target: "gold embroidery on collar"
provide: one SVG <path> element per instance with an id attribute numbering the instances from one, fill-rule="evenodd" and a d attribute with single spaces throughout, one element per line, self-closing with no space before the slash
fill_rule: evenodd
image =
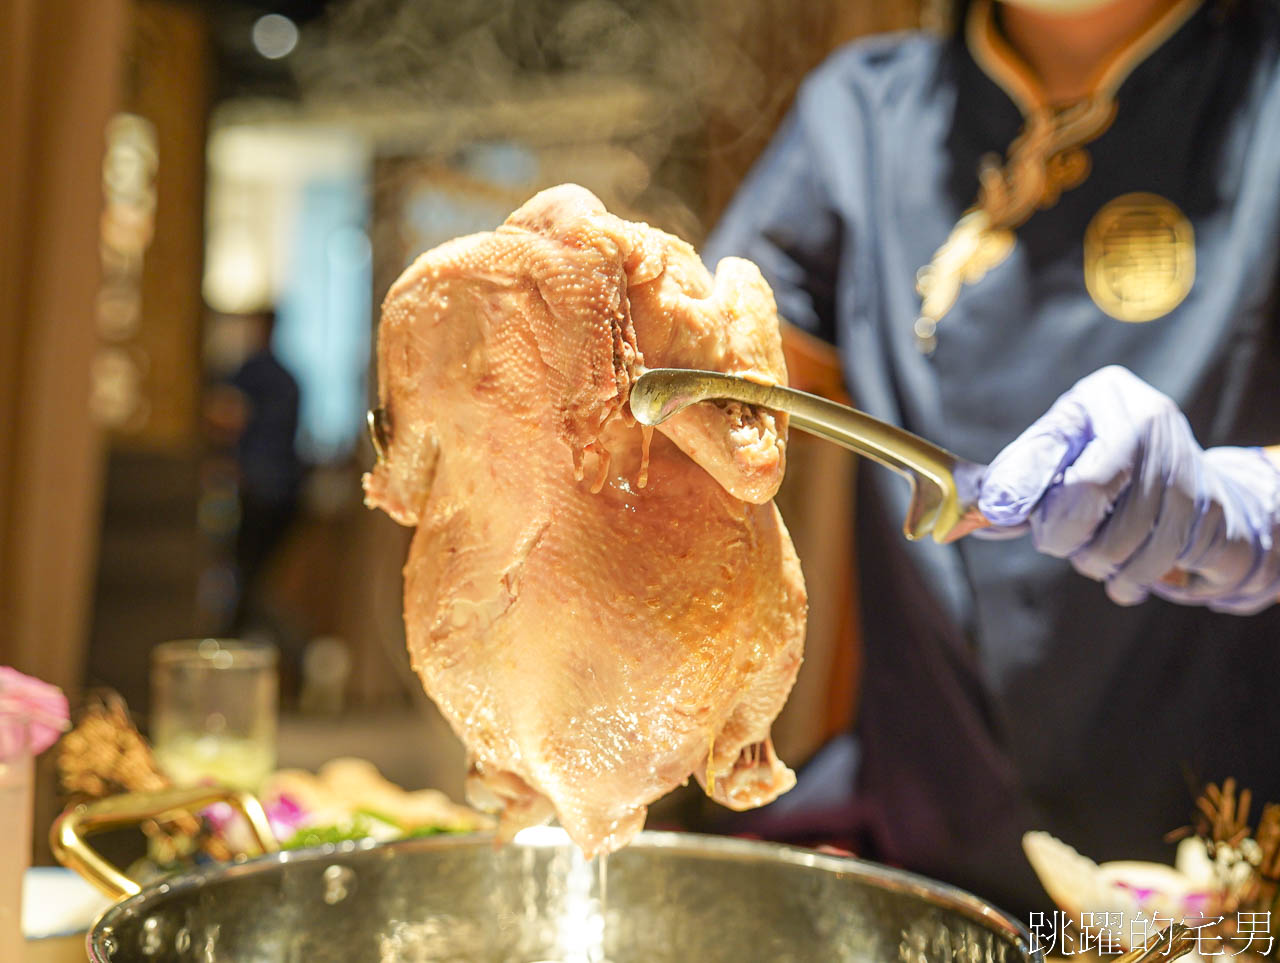
<path id="1" fill-rule="evenodd" d="M 966 39 L 973 58 L 988 76 L 1007 93 L 1023 114 L 1024 126 L 1009 148 L 1003 165 L 996 155 L 988 155 L 979 163 L 979 197 L 917 276 L 917 290 L 923 301 L 914 329 L 918 349 L 930 355 L 937 344 L 937 325 L 954 304 L 963 285 L 976 283 L 1009 255 L 1015 243 L 1014 230 L 1038 210 L 1053 207 L 1063 192 L 1081 184 L 1089 173 L 1089 158 L 1084 146 L 1101 135 L 1115 118 L 1115 93 L 1136 66 L 1169 38 L 1193 13 L 1202 0 L 1181 0 L 1100 67 L 1085 98 L 1060 108 L 1050 105 L 1032 71 L 1001 36 L 993 18 L 991 0 L 974 0 L 966 22 Z"/>

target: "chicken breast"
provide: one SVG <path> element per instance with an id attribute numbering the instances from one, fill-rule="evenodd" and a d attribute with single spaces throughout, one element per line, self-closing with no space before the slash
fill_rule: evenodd
<path id="1" fill-rule="evenodd" d="M 714 799 L 737 810 L 763 805 L 794 785 L 794 775 L 774 755 L 768 733 L 800 665 L 807 604 L 799 562 L 772 498 L 784 474 L 786 418 L 740 405 L 696 405 L 653 430 L 635 424 L 627 407 L 630 385 L 644 365 L 711 368 L 780 384 L 786 377 L 773 295 L 753 264 L 726 258 L 713 279 L 689 244 L 657 230 L 611 216 L 589 191 L 566 184 L 538 194 L 493 232 L 459 238 L 422 255 L 396 282 L 384 303 L 379 332 L 379 462 L 365 478 L 366 501 L 416 529 L 406 567 L 404 613 L 412 666 L 471 754 L 470 801 L 500 813 L 503 836 L 554 816 L 587 855 L 621 848 L 641 829 L 648 805 L 694 774 Z"/>

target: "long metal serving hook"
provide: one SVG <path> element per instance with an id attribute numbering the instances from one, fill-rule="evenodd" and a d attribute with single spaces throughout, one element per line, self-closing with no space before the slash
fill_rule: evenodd
<path id="1" fill-rule="evenodd" d="M 631 387 L 630 403 L 633 416 L 644 425 L 657 425 L 690 405 L 704 401 L 731 400 L 788 413 L 791 425 L 845 447 L 898 473 L 910 483 L 912 494 L 903 529 L 907 538 L 914 540 L 931 534 L 936 542 L 947 543 L 991 524 L 975 507 L 984 466 L 969 462 L 928 441 L 860 411 L 796 389 L 761 384 L 718 372 L 689 369 L 658 368 L 644 371 Z"/>

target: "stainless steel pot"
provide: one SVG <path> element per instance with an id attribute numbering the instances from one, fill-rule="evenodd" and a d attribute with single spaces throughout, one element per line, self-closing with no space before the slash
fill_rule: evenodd
<path id="1" fill-rule="evenodd" d="M 239 963 L 335 963 L 443 961 L 660 963 L 665 960 L 895 963 L 1044 963 L 1018 922 L 967 893 L 914 875 L 859 861 L 775 844 L 650 831 L 600 865 L 586 860 L 559 830 L 525 831 L 519 843 L 498 847 L 488 836 L 438 837 L 383 844 L 343 844 L 311 850 L 268 854 L 241 864 L 220 865 L 166 878 L 117 903 L 97 921 L 86 942 L 94 963 L 135 961 L 235 961 Z"/>

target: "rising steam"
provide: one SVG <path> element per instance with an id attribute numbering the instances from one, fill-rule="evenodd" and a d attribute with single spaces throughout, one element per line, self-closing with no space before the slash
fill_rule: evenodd
<path id="1" fill-rule="evenodd" d="M 772 0 L 752 4 L 722 0 L 580 0 L 568 3 L 555 0 L 349 0 L 334 5 L 325 18 L 308 28 L 293 61 L 300 88 L 310 104 L 367 104 L 366 116 L 400 116 L 402 143 L 392 148 L 403 153 L 449 154 L 476 139 L 510 137 L 565 153 L 590 143 L 628 152 L 635 159 L 621 183 L 587 184 L 621 214 L 635 213 L 696 240 L 704 230 L 707 166 L 717 152 L 756 151 L 763 144 L 800 77 L 828 47 L 833 5 L 817 4 L 792 13 L 792 5 Z"/>

